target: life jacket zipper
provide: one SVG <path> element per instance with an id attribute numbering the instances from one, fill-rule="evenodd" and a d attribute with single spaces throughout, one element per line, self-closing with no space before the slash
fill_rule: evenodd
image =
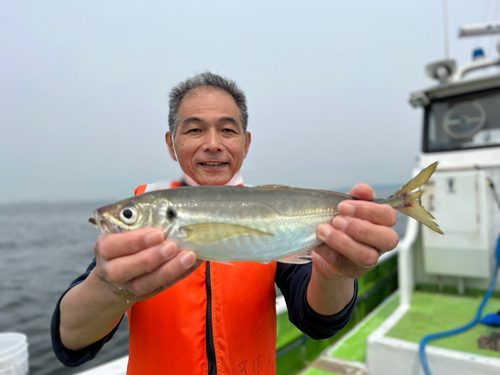
<path id="1" fill-rule="evenodd" d="M 212 317 L 212 301 L 211 284 L 210 267 L 210 263 L 208 260 L 206 263 L 206 290 L 207 296 L 206 319 L 206 345 L 208 365 L 208 375 L 217 375 L 217 370 L 215 349 L 214 342 L 213 334 Z"/>

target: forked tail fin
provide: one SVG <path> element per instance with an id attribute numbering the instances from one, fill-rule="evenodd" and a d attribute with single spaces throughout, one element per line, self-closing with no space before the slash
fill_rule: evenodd
<path id="1" fill-rule="evenodd" d="M 435 162 L 423 170 L 414 178 L 387 199 L 377 200 L 379 203 L 388 204 L 403 213 L 413 218 L 434 231 L 438 233 L 443 234 L 438 225 L 434 221 L 435 219 L 421 204 L 420 198 L 422 194 L 422 191 L 412 192 L 416 189 L 428 181 L 428 180 L 434 172 L 438 163 Z"/>

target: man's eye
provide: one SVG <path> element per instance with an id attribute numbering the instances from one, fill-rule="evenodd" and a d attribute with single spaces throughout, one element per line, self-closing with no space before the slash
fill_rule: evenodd
<path id="1" fill-rule="evenodd" d="M 191 129 L 189 130 L 185 133 L 200 132 L 202 131 L 199 129 Z"/>
<path id="2" fill-rule="evenodd" d="M 226 128 L 226 129 L 221 130 L 224 132 L 228 132 L 237 133 L 232 129 Z"/>

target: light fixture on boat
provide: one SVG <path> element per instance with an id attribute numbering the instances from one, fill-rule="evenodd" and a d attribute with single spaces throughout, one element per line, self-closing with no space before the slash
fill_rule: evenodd
<path id="1" fill-rule="evenodd" d="M 424 107 L 431 103 L 429 99 L 425 93 L 421 91 L 421 92 L 412 93 L 410 98 L 410 102 L 412 106 L 416 108 L 420 107 Z"/>
<path id="2" fill-rule="evenodd" d="M 441 60 L 430 64 L 426 66 L 425 71 L 425 75 L 427 79 L 434 80 L 438 80 L 443 83 L 449 80 L 455 73 L 457 69 L 457 64 L 455 60 L 451 59 L 444 59 L 446 60 Z"/>

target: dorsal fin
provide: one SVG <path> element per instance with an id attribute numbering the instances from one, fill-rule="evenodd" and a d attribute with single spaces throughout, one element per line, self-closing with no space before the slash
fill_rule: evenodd
<path id="1" fill-rule="evenodd" d="M 293 189 L 292 187 L 284 185 L 258 185 L 260 186 L 255 186 L 252 188 L 261 189 Z"/>

